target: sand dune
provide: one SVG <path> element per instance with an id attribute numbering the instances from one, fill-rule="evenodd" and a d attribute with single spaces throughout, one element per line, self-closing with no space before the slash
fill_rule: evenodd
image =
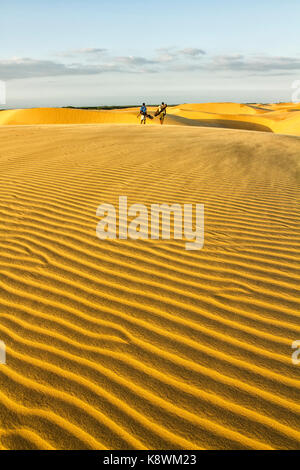
<path id="1" fill-rule="evenodd" d="M 0 445 L 4 449 L 300 449 L 300 369 L 291 362 L 291 342 L 300 338 L 299 288 L 299 208 L 297 204 L 299 139 L 264 133 L 191 127 L 141 127 L 126 125 L 7 126 L 0 128 L 0 260 L 0 337 L 7 345 L 7 365 L 0 365 Z M 130 203 L 205 203 L 205 247 L 202 251 L 186 252 L 181 241 L 131 240 L 100 241 L 95 235 L 97 206 L 105 201 L 117 205 L 119 195 L 127 195 Z M 8 122 L 25 119 L 27 111 L 11 113 Z M 105 115 L 86 111 L 85 116 Z M 81 117 L 83 112 L 73 111 L 72 116 Z M 51 119 L 58 119 L 54 110 Z"/>
<path id="2" fill-rule="evenodd" d="M 300 104 L 284 103 L 273 105 L 226 103 L 204 103 L 200 104 L 185 104 L 168 108 L 168 115 L 165 124 L 176 125 L 214 127 L 240 129 L 269 132 L 300 136 Z M 96 111 L 60 108 L 36 108 L 34 109 L 23 109 L 0 111 L 0 125 L 13 125 L 54 124 L 138 124 L 138 108 L 133 108 L 114 110 L 104 110 Z M 160 125 L 159 119 L 148 120 L 148 125 Z M 153 114 L 155 109 L 150 107 L 149 112 Z"/>
<path id="3" fill-rule="evenodd" d="M 0 125 L 7 124 L 13 125 L 18 124 L 69 124 L 108 123 L 132 123 L 137 124 L 137 110 L 113 111 L 96 111 L 59 108 L 34 108 L 32 109 L 9 110 L 0 112 Z"/>
<path id="4" fill-rule="evenodd" d="M 204 125 L 218 127 L 227 127 L 239 129 L 244 128 L 244 129 L 278 133 L 290 135 L 300 135 L 300 105 L 291 104 L 273 105 L 267 105 L 263 106 L 257 105 L 243 105 L 235 103 L 205 103 L 203 104 L 187 104 L 172 108 L 169 112 L 173 113 L 182 118 L 196 121 L 199 126 Z"/>

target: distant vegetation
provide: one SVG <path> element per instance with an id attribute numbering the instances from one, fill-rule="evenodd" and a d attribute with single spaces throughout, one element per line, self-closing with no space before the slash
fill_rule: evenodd
<path id="1" fill-rule="evenodd" d="M 118 105 L 120 106 L 102 106 L 88 107 L 64 106 L 62 108 L 74 109 L 91 110 L 113 110 L 118 109 L 135 108 L 141 106 L 139 105 L 130 105 L 122 106 Z M 157 104 L 149 104 L 146 106 L 151 107 L 155 107 L 159 105 Z M 171 104 L 173 105 L 168 105 L 169 107 L 178 106 L 175 104 Z"/>

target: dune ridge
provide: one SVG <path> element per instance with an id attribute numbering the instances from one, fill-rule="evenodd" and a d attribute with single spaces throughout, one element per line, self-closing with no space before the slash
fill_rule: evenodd
<path id="1" fill-rule="evenodd" d="M 300 449 L 300 369 L 291 363 L 291 343 L 299 337 L 299 193 L 299 138 L 268 133 L 192 127 L 141 127 L 129 125 L 120 125 L 8 125 L 0 128 L 0 339 L 7 344 L 7 365 L 0 365 L 0 444 L 3 449 Z M 186 252 L 182 241 L 129 240 L 101 241 L 96 237 L 96 209 L 103 201 L 117 205 L 119 195 L 127 195 L 130 203 L 205 203 L 205 247 L 199 252 Z M 205 112 L 192 109 L 183 112 Z"/>

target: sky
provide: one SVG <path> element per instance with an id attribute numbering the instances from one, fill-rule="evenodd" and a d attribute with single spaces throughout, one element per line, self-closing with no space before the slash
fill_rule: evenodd
<path id="1" fill-rule="evenodd" d="M 251 102 L 291 101 L 293 83 L 300 79 L 300 53 L 298 37 L 299 33 L 300 0 L 253 0 L 249 3 L 238 0 L 153 0 L 145 2 L 133 0 L 46 0 L 11 0 L 1 4 L 0 52 L 0 78 L 6 85 L 6 108 L 46 106 L 88 106 L 137 104 L 141 102 L 156 103 L 163 101 L 170 103 L 224 101 Z"/>

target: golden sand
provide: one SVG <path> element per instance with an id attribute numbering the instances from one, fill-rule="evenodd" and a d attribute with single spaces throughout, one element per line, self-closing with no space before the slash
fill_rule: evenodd
<path id="1" fill-rule="evenodd" d="M 165 124 L 175 125 L 219 127 L 269 132 L 300 136 L 300 104 L 286 103 L 265 105 L 257 104 L 219 103 L 205 103 L 201 104 L 186 104 L 169 107 Z M 116 110 L 101 110 L 97 111 L 60 108 L 37 108 L 33 109 L 26 109 L 6 110 L 0 112 L 0 125 L 64 124 L 139 124 L 139 108 L 131 108 Z M 160 125 L 159 117 L 152 120 L 147 120 L 147 125 Z M 148 111 L 154 115 L 155 108 L 148 107 Z"/>
<path id="2" fill-rule="evenodd" d="M 300 138 L 268 133 L 194 127 L 109 125 L 64 125 L 4 126 L 0 128 L 0 337 L 7 345 L 7 365 L 0 365 L 0 443 L 2 449 L 300 449 L 300 367 L 291 363 L 292 341 L 300 339 L 299 288 L 299 209 L 297 198 Z M 119 195 L 127 195 L 129 203 L 205 203 L 205 246 L 201 251 L 185 252 L 183 241 L 131 240 L 100 241 L 96 236 L 96 209 L 103 201 L 117 205 Z M 6 111 L 0 113 L 2 121 L 23 123 L 30 111 Z M 45 120 L 46 113 L 33 110 L 34 119 Z M 85 111 L 86 116 L 104 116 L 104 112 Z M 126 111 L 118 115 L 136 114 L 136 111 Z M 47 120 L 56 120 L 54 110 Z"/>

